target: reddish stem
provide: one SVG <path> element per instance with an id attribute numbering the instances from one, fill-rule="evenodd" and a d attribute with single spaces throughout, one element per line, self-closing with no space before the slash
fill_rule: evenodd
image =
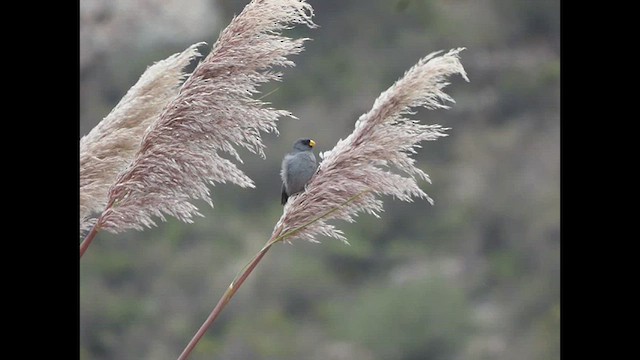
<path id="1" fill-rule="evenodd" d="M 186 360 L 199 341 L 208 329 L 237 291 L 273 244 L 275 242 L 269 241 L 265 247 L 260 251 L 248 265 L 239 277 L 231 283 L 217 304 L 203 324 L 190 341 L 177 360 Z"/>
<path id="2" fill-rule="evenodd" d="M 97 225 L 100 224 L 101 220 L 104 215 L 111 207 L 114 203 L 115 200 L 112 197 L 108 202 L 100 217 L 97 219 L 95 224 L 82 242 L 80 246 L 80 258 L 81 258 L 97 234 L 100 227 Z"/>
<path id="3" fill-rule="evenodd" d="M 98 231 L 98 229 L 97 225 L 94 225 L 91 230 L 87 235 L 80 245 L 80 256 L 81 258 L 95 237 Z"/>

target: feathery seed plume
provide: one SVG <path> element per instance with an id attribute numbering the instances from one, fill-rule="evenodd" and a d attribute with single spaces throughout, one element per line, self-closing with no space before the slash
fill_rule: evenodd
<path id="1" fill-rule="evenodd" d="M 123 170 L 132 159 L 139 147 L 143 133 L 158 116 L 166 104 L 178 94 L 180 83 L 188 76 L 183 69 L 196 57 L 200 56 L 197 50 L 202 43 L 192 45 L 184 51 L 173 55 L 148 67 L 137 82 L 127 93 L 110 113 L 85 136 L 80 139 L 80 214 L 81 228 L 91 227 L 89 216 L 93 213 L 101 212 L 106 206 L 109 187 L 114 183 L 119 172 Z"/>
<path id="2" fill-rule="evenodd" d="M 200 63 L 181 87 L 179 95 L 166 106 L 156 121 L 152 123 L 143 137 L 141 147 L 128 167 L 120 173 L 115 183 L 110 189 L 107 207 L 97 221 L 97 228 L 118 233 L 130 228 L 141 230 L 155 225 L 153 216 L 165 221 L 165 215 L 171 215 L 185 222 L 192 222 L 192 215 L 201 215 L 190 200 L 203 199 L 213 207 L 207 184 L 231 182 L 242 187 L 253 187 L 253 182 L 230 160 L 220 154 L 225 153 L 241 162 L 235 146 L 243 147 L 264 157 L 261 132 L 277 132 L 276 122 L 280 116 L 293 116 L 287 111 L 269 108 L 265 102 L 253 98 L 258 85 L 273 80 L 280 80 L 281 74 L 271 69 L 276 66 L 286 67 L 295 65 L 287 56 L 301 52 L 305 39 L 292 39 L 281 35 L 282 31 L 296 24 L 304 24 L 310 27 L 317 26 L 312 22 L 313 8 L 303 0 L 253 0 L 222 32 L 209 55 Z"/>
<path id="3" fill-rule="evenodd" d="M 289 199 L 283 213 L 274 230 L 274 234 L 288 241 L 298 238 L 313 241 L 318 234 L 346 241 L 342 232 L 326 222 L 332 219 L 341 219 L 352 223 L 359 212 L 365 212 L 377 216 L 382 209 L 382 201 L 378 195 L 391 195 L 403 201 L 412 201 L 414 197 L 423 198 L 433 203 L 432 199 L 417 185 L 416 177 L 430 182 L 428 175 L 414 165 L 415 161 L 411 156 L 421 141 L 435 140 L 443 136 L 448 129 L 437 125 L 425 125 L 405 117 L 415 107 L 425 107 L 429 109 L 448 108 L 444 101 L 455 102 L 450 96 L 443 92 L 443 88 L 449 84 L 446 80 L 449 75 L 458 74 L 469 81 L 457 54 L 465 48 L 458 48 L 438 57 L 440 51 L 428 55 L 406 72 L 403 77 L 377 98 L 371 110 L 357 120 L 354 131 L 344 140 L 340 140 L 332 150 L 320 154 L 323 159 L 316 173 L 307 185 L 306 191 Z"/>

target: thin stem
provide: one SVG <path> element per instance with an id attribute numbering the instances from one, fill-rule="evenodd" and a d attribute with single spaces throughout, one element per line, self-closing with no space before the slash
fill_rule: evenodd
<path id="1" fill-rule="evenodd" d="M 278 229 L 272 236 L 262 249 L 258 253 L 239 273 L 229 286 L 205 321 L 201 326 L 180 355 L 178 360 L 184 360 L 188 358 L 197 344 L 237 291 L 261 260 L 269 249 L 276 243 L 289 237 L 336 211 L 359 197 L 363 194 L 371 190 L 367 189 L 359 193 L 348 199 L 343 203 L 306 223 L 297 228 L 282 234 L 282 228 Z"/>
<path id="2" fill-rule="evenodd" d="M 275 234 L 259 252 L 245 267 L 236 277 L 229 286 L 216 305 L 208 317 L 193 337 L 180 355 L 178 360 L 183 360 L 187 359 L 199 341 L 224 308 L 229 302 L 239 288 L 275 242 L 273 241 L 279 232 Z"/>
<path id="3" fill-rule="evenodd" d="M 279 87 L 277 87 L 275 88 L 269 92 L 259 97 L 257 100 L 260 100 L 274 93 L 279 90 Z"/>
<path id="4" fill-rule="evenodd" d="M 110 199 L 102 213 L 100 217 L 96 221 L 90 232 L 86 236 L 80 245 L 80 258 L 81 258 L 97 234 L 100 229 L 99 224 L 105 212 L 112 207 L 115 202 L 115 199 Z"/>
<path id="5" fill-rule="evenodd" d="M 98 232 L 98 228 L 97 224 L 92 227 L 92 228 L 80 245 L 80 256 L 81 258 L 97 234 Z"/>

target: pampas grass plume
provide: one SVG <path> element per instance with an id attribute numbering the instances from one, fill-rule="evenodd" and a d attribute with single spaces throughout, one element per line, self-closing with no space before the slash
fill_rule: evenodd
<path id="1" fill-rule="evenodd" d="M 347 241 L 342 232 L 326 222 L 332 219 L 341 219 L 352 223 L 357 213 L 364 212 L 377 216 L 382 209 L 381 195 L 390 195 L 403 201 L 411 201 L 415 198 L 421 198 L 433 203 L 432 199 L 418 186 L 417 179 L 430 182 L 429 176 L 415 165 L 415 160 L 410 156 L 415 154 L 420 142 L 435 140 L 446 135 L 447 128 L 436 125 L 426 125 L 406 117 L 414 107 L 425 107 L 429 109 L 448 108 L 445 102 L 455 102 L 450 96 L 443 92 L 443 88 L 449 84 L 446 80 L 449 75 L 458 74 L 468 81 L 467 75 L 459 59 L 459 53 L 464 48 L 458 48 L 443 54 L 436 52 L 425 57 L 405 73 L 403 77 L 377 98 L 371 110 L 360 117 L 356 122 L 354 131 L 346 138 L 338 142 L 333 149 L 321 154 L 322 161 L 316 173 L 307 185 L 306 191 L 289 200 L 274 230 L 274 234 L 284 234 L 287 242 L 299 237 L 313 242 L 318 234 Z"/>
<path id="2" fill-rule="evenodd" d="M 301 0 L 254 0 L 223 30 L 208 56 L 200 63 L 181 87 L 178 95 L 167 103 L 155 121 L 149 126 L 133 159 L 117 177 L 109 190 L 106 208 L 97 220 L 95 225 L 98 229 L 118 233 L 132 228 L 140 230 L 156 225 L 155 218 L 163 220 L 169 215 L 189 223 L 195 215 L 202 216 L 192 200 L 201 199 L 213 206 L 208 185 L 228 182 L 243 187 L 254 187 L 253 182 L 235 165 L 242 161 L 236 149 L 240 147 L 264 157 L 261 132 L 277 132 L 276 123 L 281 116 L 294 116 L 287 111 L 270 108 L 267 103 L 253 97 L 258 91 L 258 86 L 269 81 L 280 80 L 281 74 L 272 68 L 295 65 L 287 57 L 302 51 L 305 39 L 292 39 L 282 35 L 282 31 L 296 24 L 315 26 L 311 19 L 313 11 L 310 5 Z"/>
<path id="3" fill-rule="evenodd" d="M 180 84 L 188 74 L 184 73 L 184 69 L 195 57 L 200 56 L 196 48 L 202 44 L 194 44 L 181 53 L 175 54 L 147 68 L 138 81 L 127 93 L 110 113 L 80 140 L 80 215 L 81 229 L 91 227 L 90 214 L 101 212 L 106 207 L 109 187 L 115 182 L 117 176 L 131 161 L 138 150 L 143 133 L 158 116 L 166 105 L 177 96 Z"/>

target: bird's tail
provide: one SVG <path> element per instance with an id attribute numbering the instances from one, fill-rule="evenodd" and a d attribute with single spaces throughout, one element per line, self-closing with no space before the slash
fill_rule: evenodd
<path id="1" fill-rule="evenodd" d="M 281 205 L 285 205 L 287 201 L 289 196 L 288 195 L 286 192 L 285 186 L 283 183 L 282 187 L 281 196 Z"/>

